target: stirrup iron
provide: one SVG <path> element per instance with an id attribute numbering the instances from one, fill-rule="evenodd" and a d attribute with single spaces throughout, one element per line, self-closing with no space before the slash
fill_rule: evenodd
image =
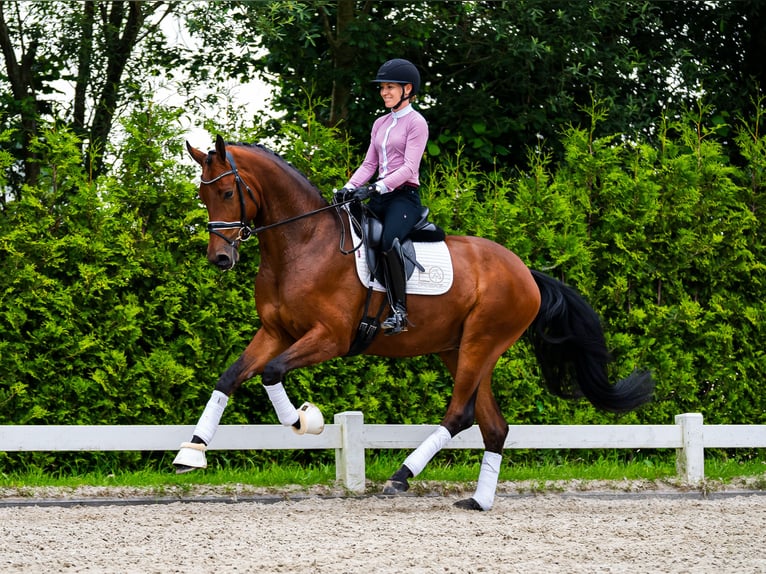
<path id="1" fill-rule="evenodd" d="M 406 310 L 399 305 L 395 305 L 392 309 L 392 314 L 380 325 L 386 335 L 392 335 L 408 331 L 408 323 Z"/>

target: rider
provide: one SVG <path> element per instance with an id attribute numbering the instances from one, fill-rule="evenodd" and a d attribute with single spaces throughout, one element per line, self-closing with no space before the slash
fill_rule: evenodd
<path id="1" fill-rule="evenodd" d="M 364 161 L 351 177 L 342 190 L 346 198 L 355 197 L 361 200 L 370 197 L 369 208 L 383 222 L 382 251 L 386 284 L 392 313 L 382 324 L 385 334 L 392 335 L 407 330 L 406 289 L 407 278 L 401 244 L 421 216 L 422 206 L 419 193 L 419 172 L 428 137 L 427 120 L 410 104 L 420 88 L 420 74 L 412 63 L 404 59 L 393 59 L 384 63 L 379 69 L 373 82 L 378 84 L 384 104 L 391 112 L 378 118 L 372 126 L 370 142 Z M 366 185 L 375 174 L 378 178 L 370 185 Z"/>

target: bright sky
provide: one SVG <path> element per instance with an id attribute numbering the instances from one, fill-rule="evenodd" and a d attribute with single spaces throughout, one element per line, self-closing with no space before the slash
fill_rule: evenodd
<path id="1" fill-rule="evenodd" d="M 260 79 L 255 78 L 250 82 L 243 84 L 233 80 L 224 84 L 216 83 L 208 86 L 200 85 L 198 95 L 202 97 L 214 92 L 222 95 L 227 94 L 235 105 L 243 105 L 249 110 L 257 111 L 261 114 L 273 114 L 270 104 L 271 92 L 270 87 Z M 183 137 L 196 147 L 202 149 L 210 149 L 213 145 L 213 139 L 202 127 L 205 118 L 215 118 L 221 110 L 212 108 L 203 112 L 202 118 L 186 114 L 182 119 Z M 152 87 L 155 102 L 167 106 L 183 107 L 186 103 L 184 97 L 178 93 L 177 87 L 163 78 L 155 78 Z M 162 28 L 171 45 L 181 44 L 190 49 L 199 49 L 198 44 L 183 27 L 183 22 L 175 19 L 165 18 L 162 22 Z M 70 104 L 73 96 L 74 86 L 72 82 L 67 80 L 59 80 L 52 85 L 60 92 L 51 98 L 66 106 Z M 121 138 L 120 127 L 116 122 L 113 128 L 112 137 Z"/>
<path id="2" fill-rule="evenodd" d="M 244 84 L 232 80 L 224 85 L 216 84 L 207 88 L 200 86 L 200 96 L 215 92 L 229 94 L 235 104 L 246 105 L 248 109 L 257 110 L 261 113 L 272 114 L 270 106 L 271 91 L 269 86 L 257 77 L 249 82 Z M 210 149 L 213 145 L 213 140 L 206 130 L 201 128 L 203 118 L 187 117 L 182 121 L 186 139 L 195 147 L 202 149 Z M 166 18 L 161 24 L 169 43 L 176 45 L 181 44 L 193 50 L 198 47 L 196 40 L 191 37 L 183 26 L 183 22 L 175 19 Z M 155 88 L 155 102 L 170 106 L 183 106 L 185 102 L 172 85 L 163 84 Z M 209 110 L 210 117 L 214 117 L 218 110 Z"/>

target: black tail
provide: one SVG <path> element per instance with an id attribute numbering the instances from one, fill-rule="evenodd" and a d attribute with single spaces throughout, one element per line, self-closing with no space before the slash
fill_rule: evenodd
<path id="1" fill-rule="evenodd" d="M 607 365 L 611 360 L 605 341 L 600 319 L 594 310 L 576 291 L 557 280 L 537 271 L 531 271 L 541 293 L 541 305 L 539 313 L 527 331 L 527 335 L 531 341 L 548 389 L 555 395 L 566 398 L 576 398 L 584 396 L 597 407 L 614 412 L 625 412 L 633 410 L 651 400 L 655 384 L 650 373 L 637 371 L 613 385 L 608 382 Z"/>

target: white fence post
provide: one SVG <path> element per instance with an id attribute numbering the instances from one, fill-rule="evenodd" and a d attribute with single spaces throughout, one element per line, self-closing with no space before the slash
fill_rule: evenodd
<path id="1" fill-rule="evenodd" d="M 675 423 L 681 427 L 681 437 L 682 447 L 677 450 L 676 468 L 679 476 L 688 484 L 696 485 L 704 480 L 704 439 L 703 416 L 699 413 L 688 413 L 675 416 Z"/>
<path id="2" fill-rule="evenodd" d="M 342 481 L 345 487 L 350 491 L 360 493 L 364 492 L 366 487 L 365 476 L 365 449 L 363 440 L 364 426 L 363 412 L 358 411 L 342 412 L 334 415 L 334 423 L 340 426 L 340 448 L 336 448 L 336 479 Z"/>

